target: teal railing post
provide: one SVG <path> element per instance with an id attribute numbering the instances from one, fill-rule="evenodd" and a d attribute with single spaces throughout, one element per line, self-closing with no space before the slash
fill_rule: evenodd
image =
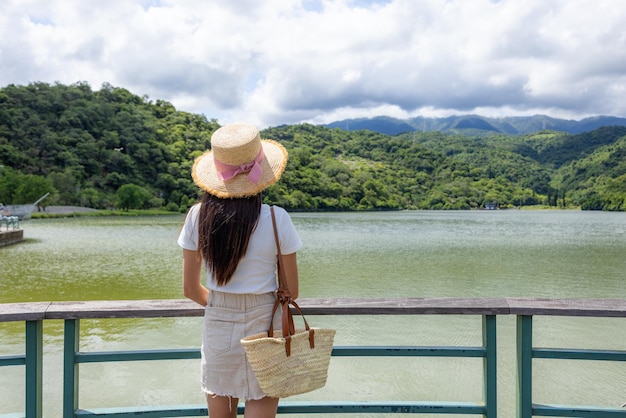
<path id="1" fill-rule="evenodd" d="M 26 329 L 25 370 L 26 389 L 25 398 L 25 414 L 26 418 L 42 418 L 42 386 L 43 354 L 43 323 L 40 319 L 33 321 L 26 321 Z"/>
<path id="2" fill-rule="evenodd" d="M 64 376 L 63 383 L 63 418 L 74 418 L 75 412 L 78 408 L 78 401 L 79 373 L 78 364 L 75 360 L 76 354 L 79 350 L 80 334 L 80 321 L 77 319 L 66 319 L 64 325 L 64 351 L 63 360 L 64 364 L 63 369 Z"/>
<path id="3" fill-rule="evenodd" d="M 483 345 L 485 349 L 485 356 L 483 360 L 484 399 L 486 411 L 485 418 L 497 418 L 497 340 L 496 315 L 482 315 L 483 341 Z"/>
<path id="4" fill-rule="evenodd" d="M 517 316 L 517 340 L 516 344 L 517 354 L 517 418 L 532 418 L 532 354 L 532 316 L 524 315 Z"/>

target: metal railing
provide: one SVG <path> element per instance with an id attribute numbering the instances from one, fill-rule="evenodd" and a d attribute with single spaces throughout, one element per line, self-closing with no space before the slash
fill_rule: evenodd
<path id="1" fill-rule="evenodd" d="M 1 214 L 0 215 L 0 228 L 4 223 L 5 227 L 5 230 L 8 231 L 10 226 L 13 230 L 15 230 L 19 229 L 19 218 L 16 216 L 5 216 Z"/>
<path id="2" fill-rule="evenodd" d="M 497 344 L 496 317 L 503 315 L 515 315 L 517 319 L 517 384 L 516 411 L 506 415 L 527 418 L 535 416 L 588 417 L 626 417 L 626 409 L 563 405 L 543 405 L 532 403 L 532 359 L 541 358 L 576 360 L 626 361 L 626 351 L 610 350 L 550 349 L 533 347 L 533 316 L 543 315 L 556 316 L 626 317 L 626 300 L 577 299 L 579 300 L 500 298 L 486 299 L 434 298 L 357 299 L 340 298 L 336 299 L 303 299 L 298 302 L 305 315 L 478 315 L 482 317 L 482 344 L 478 346 L 335 346 L 332 356 L 440 357 L 481 358 L 483 363 L 482 384 L 483 400 L 475 402 L 377 401 L 363 402 L 328 401 L 322 402 L 299 402 L 280 400 L 278 414 L 320 414 L 369 413 L 478 415 L 489 418 L 497 417 L 496 348 Z M 197 348 L 98 352 L 80 352 L 80 319 L 109 318 L 156 318 L 203 316 L 203 309 L 192 302 L 183 300 L 145 301 L 40 302 L 34 303 L 0 304 L 0 322 L 21 321 L 25 323 L 25 354 L 0 356 L 0 366 L 24 366 L 26 385 L 24 414 L 0 415 L 0 418 L 16 417 L 41 418 L 44 414 L 42 403 L 43 323 L 47 320 L 64 320 L 63 418 L 92 416 L 105 417 L 162 417 L 207 416 L 206 405 L 177 405 L 154 407 L 138 406 L 119 408 L 81 409 L 79 403 L 80 364 L 129 361 L 192 359 L 201 357 Z"/>

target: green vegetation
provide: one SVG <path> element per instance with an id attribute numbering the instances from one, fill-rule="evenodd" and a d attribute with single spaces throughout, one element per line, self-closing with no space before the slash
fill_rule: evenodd
<path id="1" fill-rule="evenodd" d="M 171 104 L 162 101 L 150 102 L 123 89 L 105 85 L 95 93 L 87 84 L 81 83 L 70 86 L 36 83 L 26 86 L 9 86 L 0 90 L 0 165 L 0 201 L 7 203 L 30 203 L 43 194 L 39 189 L 36 194 L 29 185 L 23 188 L 32 192 L 27 196 L 20 194 L 17 185 L 27 181 L 25 174 L 48 180 L 46 191 L 53 192 L 41 204 L 83 206 L 95 208 L 114 208 L 118 202 L 117 190 L 128 183 L 137 185 L 150 195 L 151 199 L 139 199 L 140 208 L 161 207 L 184 211 L 196 197 L 196 189 L 189 175 L 193 159 L 209 147 L 210 135 L 218 126 L 215 121 L 209 121 L 203 116 L 177 111 Z"/>
<path id="2" fill-rule="evenodd" d="M 598 210 L 626 210 L 626 127 L 608 127 L 577 135 L 548 131 L 518 136 L 479 132 L 473 137 L 438 133 L 413 133 L 391 136 L 365 131 L 352 132 L 303 124 L 270 128 L 263 131 L 261 136 L 279 141 L 289 150 L 290 160 L 282 180 L 266 190 L 264 200 L 294 210 L 474 209 L 493 203 L 502 208 L 520 206 L 573 207 Z M 198 191 L 190 176 L 192 161 L 209 147 L 211 133 L 219 127 L 218 123 L 201 115 L 178 111 L 169 103 L 137 96 L 124 89 L 105 84 L 96 92 L 83 82 L 69 86 L 34 83 L 27 86 L 10 86 L 0 89 L 0 203 L 31 203 L 48 191 L 52 194 L 41 204 L 79 206 L 126 211 L 154 209 L 181 212 L 197 201 Z"/>

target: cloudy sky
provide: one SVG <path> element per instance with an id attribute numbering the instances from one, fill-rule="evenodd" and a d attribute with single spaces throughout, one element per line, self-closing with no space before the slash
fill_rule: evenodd
<path id="1" fill-rule="evenodd" d="M 106 82 L 152 100 L 165 99 L 181 110 L 200 113 L 223 124 L 236 121 L 255 122 L 260 128 L 301 122 L 322 123 L 349 118 L 385 115 L 402 118 L 474 113 L 493 117 L 541 114 L 572 119 L 598 115 L 626 116 L 626 2 L 620 0 L 167 0 L 0 0 L 0 87 L 38 82 L 70 84 L 84 80 L 96 91 Z"/>

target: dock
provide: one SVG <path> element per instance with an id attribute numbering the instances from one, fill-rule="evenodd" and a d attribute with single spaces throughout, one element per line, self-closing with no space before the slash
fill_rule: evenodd
<path id="1" fill-rule="evenodd" d="M 10 230 L 0 230 L 0 247 L 2 247 L 18 243 L 24 240 L 24 233 L 23 229 L 16 229 Z"/>

